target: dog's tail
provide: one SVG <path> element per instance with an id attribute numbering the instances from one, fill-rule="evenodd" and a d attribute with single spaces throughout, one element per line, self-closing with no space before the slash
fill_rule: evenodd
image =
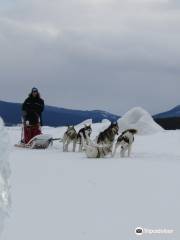
<path id="1" fill-rule="evenodd" d="M 129 131 L 133 134 L 137 134 L 138 132 L 138 130 L 136 129 L 130 129 Z"/>
<path id="2" fill-rule="evenodd" d="M 125 129 L 127 130 L 123 131 L 121 135 L 123 135 L 127 132 L 129 132 L 133 134 L 137 134 L 138 132 L 138 130 L 136 129 Z"/>

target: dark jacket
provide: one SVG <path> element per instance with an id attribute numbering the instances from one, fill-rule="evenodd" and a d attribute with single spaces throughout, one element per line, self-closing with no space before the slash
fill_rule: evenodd
<path id="1" fill-rule="evenodd" d="M 38 121 L 39 118 L 42 126 L 42 113 L 44 109 L 44 100 L 40 98 L 39 94 L 37 97 L 33 97 L 31 93 L 27 99 L 26 99 L 22 105 L 22 109 L 24 121 L 29 121 L 31 125 L 32 124 L 36 124 Z"/>

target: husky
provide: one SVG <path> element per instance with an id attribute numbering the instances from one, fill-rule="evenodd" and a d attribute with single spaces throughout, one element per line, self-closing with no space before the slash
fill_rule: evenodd
<path id="1" fill-rule="evenodd" d="M 113 145 L 115 138 L 116 135 L 118 135 L 119 127 L 117 122 L 112 122 L 110 126 L 105 130 L 102 132 L 100 132 L 99 136 L 97 138 L 97 144 L 105 145 L 108 146 L 106 145 L 110 146 L 108 147 L 110 151 L 110 152 L 112 156 L 112 151 Z"/>
<path id="2" fill-rule="evenodd" d="M 135 129 L 128 129 L 123 132 L 122 133 L 118 138 L 116 142 L 113 154 L 113 156 L 115 156 L 117 149 L 117 148 L 121 146 L 120 155 L 121 157 L 125 157 L 125 154 L 127 150 L 128 152 L 128 157 L 130 157 L 132 146 L 132 145 L 134 141 L 134 135 L 137 134 L 137 130 Z"/>
<path id="3" fill-rule="evenodd" d="M 90 140 L 90 138 L 92 131 L 91 125 L 85 125 L 84 127 L 80 129 L 77 135 L 77 141 L 79 144 L 79 152 L 82 152 L 83 151 L 84 143 L 88 144 L 86 143 L 88 143 L 87 136 Z"/>
<path id="4" fill-rule="evenodd" d="M 103 144 L 102 145 L 92 141 L 86 132 L 86 142 L 82 133 L 80 133 L 81 135 L 81 137 L 83 144 L 84 149 L 88 158 L 102 158 L 109 154 L 111 151 L 111 145 L 107 145 Z"/>
<path id="5" fill-rule="evenodd" d="M 110 154 L 112 155 L 112 150 L 113 144 L 115 137 L 116 134 L 118 134 L 118 124 L 116 123 L 111 123 L 111 124 L 105 131 L 101 132 L 97 138 L 97 142 L 93 142 L 87 134 L 86 136 L 86 140 L 85 142 L 83 134 L 80 135 L 82 135 L 82 139 L 86 154 L 88 158 L 102 158 Z"/>
<path id="6" fill-rule="evenodd" d="M 77 140 L 77 133 L 74 127 L 75 126 L 68 126 L 68 127 L 65 133 L 64 132 L 63 141 L 63 150 L 64 152 L 68 152 L 68 147 L 71 142 L 73 142 L 73 152 L 75 152 Z"/>

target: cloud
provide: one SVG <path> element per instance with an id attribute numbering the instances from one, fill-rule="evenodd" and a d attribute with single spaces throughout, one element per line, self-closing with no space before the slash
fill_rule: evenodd
<path id="1" fill-rule="evenodd" d="M 42 91 L 48 103 L 66 107 L 79 108 L 99 108 L 120 113 L 135 105 L 142 105 L 153 113 L 170 107 L 179 102 L 178 92 L 180 72 L 179 68 L 180 56 L 179 46 L 180 36 L 179 28 L 180 16 L 178 1 L 158 0 L 71 0 L 54 0 L 50 1 L 44 0 L 31 0 L 27 1 L 17 0 L 10 3 L 2 2 L 3 6 L 0 11 L 0 51 L 3 56 L 0 60 L 0 72 L 1 96 L 6 99 L 10 99 L 20 101 L 26 95 L 29 88 L 33 85 L 38 85 Z M 13 85 L 13 91 L 9 90 L 9 85 Z M 19 94 L 19 87 L 24 93 Z M 155 104 L 153 100 L 159 103 Z"/>

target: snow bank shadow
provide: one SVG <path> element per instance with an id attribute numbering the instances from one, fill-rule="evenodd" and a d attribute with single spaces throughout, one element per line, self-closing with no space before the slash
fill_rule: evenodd
<path id="1" fill-rule="evenodd" d="M 8 216 L 8 212 L 10 205 L 10 192 L 9 179 L 11 171 L 10 170 L 10 166 L 8 161 L 8 157 L 10 149 L 9 138 L 4 126 L 2 119 L 0 117 L 0 234 L 2 233 L 4 225 L 4 222 L 7 216 Z"/>

